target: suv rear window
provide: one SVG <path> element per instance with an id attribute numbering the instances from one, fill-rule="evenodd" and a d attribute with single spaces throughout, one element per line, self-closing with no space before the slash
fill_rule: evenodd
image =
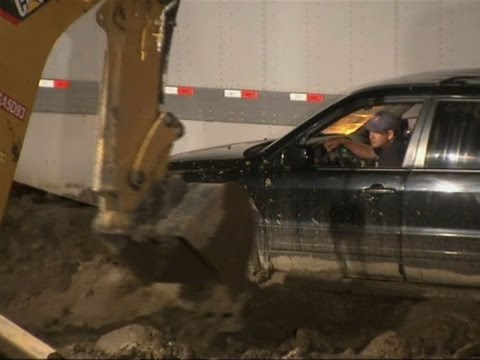
<path id="1" fill-rule="evenodd" d="M 480 101 L 440 101 L 436 108 L 426 154 L 425 167 L 430 168 L 469 169 L 480 169 Z"/>

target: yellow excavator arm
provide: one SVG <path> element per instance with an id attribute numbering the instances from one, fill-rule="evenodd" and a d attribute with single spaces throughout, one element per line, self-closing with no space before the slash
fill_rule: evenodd
<path id="1" fill-rule="evenodd" d="M 132 226 L 132 215 L 156 179 L 164 177 L 171 145 L 182 133 L 181 124 L 170 114 L 160 112 L 158 108 L 162 93 L 162 77 L 179 1 L 110 0 L 103 3 L 97 14 L 98 24 L 107 32 L 108 40 L 101 105 L 100 124 L 101 134 L 98 142 L 95 181 L 95 187 L 104 200 L 101 207 L 102 213 L 97 222 L 99 227 L 120 230 Z M 0 109 L 1 113 L 0 156 L 3 168 L 0 179 L 0 187 L 6 191 L 0 192 L 0 207 L 2 216 L 8 197 L 8 190 L 12 181 L 38 88 L 38 83 L 48 56 L 57 38 L 66 30 L 69 25 L 100 2 L 100 0 L 62 0 L 58 1 L 38 0 L 7 0 L 1 2 L 0 11 L 4 18 L 0 23 L 0 38 L 7 54 L 0 59 Z"/>
<path id="2" fill-rule="evenodd" d="M 8 198 L 11 185 L 36 96 L 38 88 L 38 82 L 40 78 L 48 56 L 57 38 L 66 30 L 68 26 L 95 5 L 99 1 L 37 1 L 7 0 L 0 2 L 0 36 L 3 51 L 3 55 L 0 59 L 0 187 L 0 218 L 2 218 Z"/>
<path id="3" fill-rule="evenodd" d="M 235 289 L 244 282 L 253 236 L 252 216 L 248 197 L 244 188 L 237 184 L 188 184 L 167 174 L 168 160 L 173 142 L 183 134 L 183 127 L 173 114 L 161 111 L 163 81 L 179 0 L 56 0 L 1 0 L 0 5 L 0 40 L 4 53 L 0 60 L 0 217 L 2 218 L 36 96 L 39 82 L 47 59 L 56 40 L 72 23 L 101 2 L 97 15 L 97 22 L 106 33 L 108 40 L 101 93 L 94 187 L 100 198 L 99 209 L 93 228 L 100 233 L 110 249 L 125 260 L 144 280 L 183 282 L 220 281 Z"/>

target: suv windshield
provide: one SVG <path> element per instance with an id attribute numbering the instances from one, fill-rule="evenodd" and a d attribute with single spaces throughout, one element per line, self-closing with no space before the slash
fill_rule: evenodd
<path id="1" fill-rule="evenodd" d="M 347 136 L 355 133 L 369 120 L 373 117 L 376 112 L 383 110 L 390 112 L 398 116 L 406 119 L 410 118 L 409 112 L 413 112 L 415 119 L 419 110 L 418 104 L 406 103 L 397 103 L 393 104 L 381 104 L 369 107 L 365 107 L 349 114 L 340 119 L 321 131 L 319 134 L 324 135 L 343 135 Z"/>
<path id="2" fill-rule="evenodd" d="M 355 132 L 360 128 L 377 112 L 385 108 L 385 105 L 379 105 L 368 108 L 363 108 L 355 112 L 348 115 L 324 129 L 320 134 L 327 135 L 339 134 L 344 135 L 349 135 Z"/>

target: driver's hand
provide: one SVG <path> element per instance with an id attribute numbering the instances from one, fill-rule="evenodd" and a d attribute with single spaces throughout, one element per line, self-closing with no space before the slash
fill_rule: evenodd
<path id="1" fill-rule="evenodd" d="M 325 149 L 329 152 L 334 150 L 344 143 L 345 138 L 333 138 L 335 139 L 330 139 L 326 141 L 325 141 L 324 145 Z"/>

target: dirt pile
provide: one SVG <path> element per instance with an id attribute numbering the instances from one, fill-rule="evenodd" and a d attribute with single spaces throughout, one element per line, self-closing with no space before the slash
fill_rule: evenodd
<path id="1" fill-rule="evenodd" d="M 406 314 L 404 322 L 399 330 L 402 335 L 411 347 L 413 355 L 421 357 L 431 354 L 436 354 L 440 356 L 447 356 L 454 353 L 459 349 L 467 344 L 480 339 L 480 316 L 478 304 L 470 302 L 455 301 L 440 299 L 421 302 L 412 306 Z"/>
<path id="2" fill-rule="evenodd" d="M 39 193 L 31 193 L 18 197 L 12 195 L 5 215 L 0 233 L 0 280 L 2 284 L 0 291 L 0 307 L 11 301 L 13 296 L 20 293 L 24 293 L 28 296 L 33 296 L 47 288 L 62 290 L 66 289 L 70 283 L 70 276 L 77 271 L 82 262 L 93 258 L 93 255 L 101 251 L 98 241 L 91 231 L 90 224 L 94 215 L 94 210 L 88 206 L 83 206 L 75 202 Z"/>
<path id="3" fill-rule="evenodd" d="M 174 343 L 165 339 L 162 335 L 160 331 L 155 328 L 133 324 L 121 328 L 101 336 L 95 345 L 95 350 L 101 354 L 111 358 L 114 357 L 128 358 L 132 359 L 137 358 L 141 359 L 150 358 L 154 359 L 159 358 L 163 359 L 172 358 L 176 358 L 185 359 L 190 358 L 194 355 L 189 348 L 185 346 L 178 346 Z"/>
<path id="4" fill-rule="evenodd" d="M 229 302 L 223 287 L 210 288 L 210 301 L 192 301 L 181 296 L 181 287 L 174 284 L 145 284 L 120 263 L 107 255 L 89 228 L 96 209 L 59 198 L 37 194 L 12 197 L 0 236 L 0 312 L 46 341 L 70 358 L 251 358 L 391 358 L 466 355 L 478 354 L 480 335 L 480 306 L 475 303 L 440 300 L 417 301 L 394 298 L 330 293 L 316 289 L 314 281 L 288 281 L 276 275 L 268 282 L 260 285 L 252 283 L 250 289 L 234 303 Z"/>
<path id="5" fill-rule="evenodd" d="M 369 358 L 393 358 L 397 359 L 410 358 L 412 355 L 410 349 L 405 341 L 397 332 L 389 331 L 374 338 L 361 353 L 362 356 Z"/>
<path id="6" fill-rule="evenodd" d="M 182 303 L 178 298 L 178 292 L 179 286 L 167 284 L 153 284 L 149 286 L 144 285 L 125 268 L 120 266 L 110 259 L 102 256 L 98 256 L 93 260 L 82 264 L 71 278 L 71 286 L 64 290 L 47 288 L 35 296 L 20 293 L 6 308 L 11 318 L 25 326 L 60 330 L 69 327 L 100 329 L 129 321 L 143 316 L 147 316 L 167 306 L 174 306 L 181 307 Z"/>

